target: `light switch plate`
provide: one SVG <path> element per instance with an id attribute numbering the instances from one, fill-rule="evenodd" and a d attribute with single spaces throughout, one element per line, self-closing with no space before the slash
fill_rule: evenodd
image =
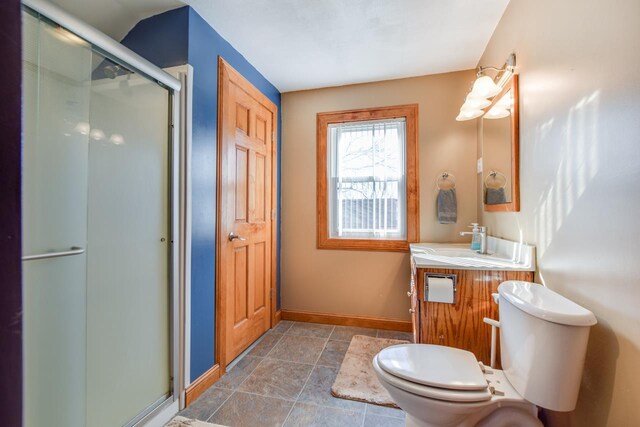
<path id="1" fill-rule="evenodd" d="M 479 174 L 483 172 L 483 161 L 482 157 L 477 160 L 477 173 Z"/>

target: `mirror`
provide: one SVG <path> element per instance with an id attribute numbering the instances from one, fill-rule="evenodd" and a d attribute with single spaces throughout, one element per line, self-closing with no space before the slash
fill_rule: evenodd
<path id="1" fill-rule="evenodd" d="M 482 174 L 484 211 L 519 211 L 519 139 L 518 76 L 514 74 L 505 85 L 500 93 L 494 97 L 490 106 L 485 109 L 485 113 L 482 119 L 482 154 L 483 170 Z"/>

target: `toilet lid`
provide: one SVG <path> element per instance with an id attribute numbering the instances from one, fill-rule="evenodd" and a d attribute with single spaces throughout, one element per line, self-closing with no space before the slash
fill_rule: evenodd
<path id="1" fill-rule="evenodd" d="M 377 356 L 377 360 L 381 369 L 392 375 L 414 383 L 451 390 L 472 391 L 478 391 L 487 389 L 487 382 L 481 369 L 473 353 L 455 348 L 436 345 L 422 344 L 400 344 L 383 349 Z"/>
<path id="2" fill-rule="evenodd" d="M 461 390 L 454 390 L 428 386 L 409 381 L 388 373 L 380 367 L 377 355 L 373 360 L 373 365 L 374 369 L 378 375 L 379 380 L 387 385 L 395 387 L 411 394 L 448 402 L 452 402 L 470 404 L 483 402 L 491 400 L 492 394 L 489 389 L 465 391 Z"/>

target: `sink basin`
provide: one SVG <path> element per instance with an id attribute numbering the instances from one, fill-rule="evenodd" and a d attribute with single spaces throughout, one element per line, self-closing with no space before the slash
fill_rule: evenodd
<path id="1" fill-rule="evenodd" d="M 476 251 L 460 249 L 433 249 L 427 248 L 424 252 L 414 251 L 413 256 L 419 258 L 425 258 L 434 261 L 458 266 L 471 267 L 489 268 L 493 267 L 498 268 L 510 268 L 517 267 L 518 264 L 511 260 L 498 257 L 494 255 L 476 253 Z"/>
<path id="2" fill-rule="evenodd" d="M 425 253 L 442 256 L 455 257 L 479 257 L 488 255 L 489 254 L 482 255 L 470 249 L 454 248 L 425 248 Z"/>
<path id="3" fill-rule="evenodd" d="M 445 246 L 441 244 L 424 244 L 412 245 L 411 250 L 412 255 L 417 263 L 424 265 L 434 264 L 434 266 L 441 265 L 447 265 L 455 267 L 470 269 L 492 269 L 509 270 L 513 269 L 520 270 L 534 270 L 535 268 L 532 264 L 532 256 L 523 256 L 523 252 L 528 252 L 516 246 L 506 248 L 498 242 L 493 243 L 499 243 L 489 246 L 490 251 L 494 246 L 494 250 L 487 254 L 480 254 L 467 247 L 463 247 L 459 245 Z M 512 250 L 514 248 L 520 250 Z"/>

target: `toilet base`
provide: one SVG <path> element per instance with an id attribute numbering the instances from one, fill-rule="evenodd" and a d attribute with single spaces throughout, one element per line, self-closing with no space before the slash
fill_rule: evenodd
<path id="1" fill-rule="evenodd" d="M 479 420 L 475 417 L 471 417 L 458 424 L 448 424 L 446 425 L 429 423 L 415 418 L 408 414 L 406 416 L 405 426 L 408 427 L 511 427 L 515 426 L 522 427 L 543 427 L 542 422 L 528 411 L 521 408 L 509 407 L 499 408 L 488 414 Z"/>
<path id="2" fill-rule="evenodd" d="M 414 418 L 408 414 L 407 413 L 405 420 L 405 427 L 439 427 L 437 426 L 433 426 L 425 423 Z"/>
<path id="3" fill-rule="evenodd" d="M 510 384 L 502 371 L 495 369 L 487 370 L 486 375 L 488 382 L 497 386 L 501 392 L 493 395 L 490 400 L 477 402 L 453 402 L 434 399 L 411 393 L 402 388 L 397 387 L 397 382 L 392 383 L 388 381 L 374 359 L 374 368 L 380 382 L 400 408 L 406 412 L 406 427 L 542 427 L 542 424 L 537 417 L 537 407 L 520 396 Z"/>

